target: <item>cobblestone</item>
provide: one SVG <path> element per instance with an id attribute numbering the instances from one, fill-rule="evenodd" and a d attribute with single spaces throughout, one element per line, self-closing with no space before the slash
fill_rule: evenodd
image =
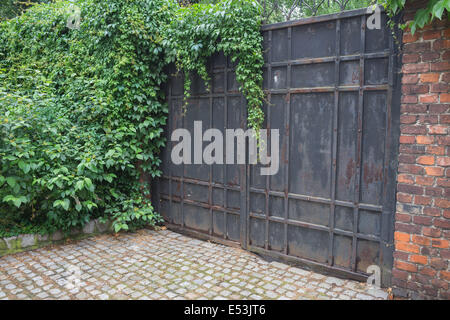
<path id="1" fill-rule="evenodd" d="M 6 256 L 0 258 L 0 300 L 29 299 L 174 299 L 282 299 L 386 299 L 387 293 L 383 290 L 353 281 L 334 278 L 297 268 L 278 262 L 268 262 L 257 256 L 241 249 L 202 241 L 184 236 L 167 230 L 156 231 L 142 230 L 136 233 L 122 234 L 118 236 L 104 235 L 69 243 Z"/>

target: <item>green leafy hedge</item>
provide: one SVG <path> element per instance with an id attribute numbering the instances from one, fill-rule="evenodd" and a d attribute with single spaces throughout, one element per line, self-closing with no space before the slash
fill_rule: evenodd
<path id="1" fill-rule="evenodd" d="M 196 6 L 188 9 L 180 8 L 176 1 L 166 0 L 80 0 L 75 3 L 81 10 L 80 29 L 69 29 L 67 24 L 71 11 L 71 1 L 56 1 L 51 4 L 35 5 L 20 17 L 0 23 L 0 226 L 16 230 L 18 225 L 39 226 L 49 231 L 61 228 L 65 230 L 82 225 L 92 218 L 102 217 L 113 218 L 116 231 L 144 223 L 155 224 L 161 219 L 148 200 L 149 186 L 138 181 L 143 172 L 153 177 L 160 176 L 160 150 L 165 142 L 162 136 L 168 110 L 161 87 L 167 78 L 165 67 L 174 61 L 187 72 L 198 71 L 206 79 L 204 65 L 206 57 L 221 49 L 239 61 L 237 71 L 242 90 L 249 100 L 249 119 L 256 127 L 263 116 L 260 110 L 262 95 L 262 58 L 258 5 L 248 0 L 224 0 L 215 5 Z"/>

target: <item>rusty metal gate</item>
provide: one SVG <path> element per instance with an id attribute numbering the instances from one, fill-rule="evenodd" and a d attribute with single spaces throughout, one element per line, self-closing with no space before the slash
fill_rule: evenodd
<path id="1" fill-rule="evenodd" d="M 362 280 L 367 277 L 367 267 L 374 264 L 381 268 L 383 286 L 389 285 L 392 266 L 396 174 L 399 127 L 399 94 L 398 57 L 391 31 L 386 25 L 386 16 L 382 14 L 382 29 L 366 29 L 367 16 L 365 9 L 263 26 L 265 58 L 264 83 L 268 101 L 264 107 L 267 128 L 280 130 L 280 169 L 275 176 L 260 176 L 258 165 L 173 165 L 170 155 L 174 142 L 170 142 L 170 136 L 175 128 L 186 128 L 193 134 L 194 120 L 203 120 L 203 131 L 209 128 L 228 129 L 239 128 L 246 129 L 246 101 L 239 92 L 233 69 L 235 65 L 222 55 L 214 57 L 209 65 L 211 77 L 211 90 L 207 91 L 203 81 L 194 75 L 192 93 L 187 109 L 183 109 L 183 76 L 173 74 L 168 86 L 169 118 L 166 131 L 169 143 L 162 156 L 163 177 L 154 185 L 155 203 L 167 222 L 169 227 L 195 236 L 241 247 L 260 254 L 340 276 Z"/>

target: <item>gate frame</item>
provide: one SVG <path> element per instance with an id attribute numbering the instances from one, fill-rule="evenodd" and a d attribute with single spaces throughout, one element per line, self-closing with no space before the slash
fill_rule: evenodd
<path id="1" fill-rule="evenodd" d="M 383 287 L 389 287 L 393 262 L 394 242 L 394 229 L 396 198 L 396 178 L 397 174 L 400 119 L 401 54 L 391 35 L 389 39 L 389 61 L 387 91 L 387 103 L 386 142 L 385 150 L 390 150 L 389 154 L 384 154 L 384 161 L 390 163 L 384 167 L 385 184 L 383 187 L 381 220 L 380 253 L 383 257 L 382 273 Z M 240 176 L 245 178 L 240 181 L 240 242 L 223 239 L 213 235 L 190 229 L 181 226 L 166 222 L 166 226 L 171 230 L 201 239 L 235 247 L 239 247 L 262 256 L 269 260 L 278 260 L 322 273 L 362 281 L 366 281 L 369 275 L 340 267 L 314 261 L 264 249 L 250 245 L 249 240 L 250 198 L 250 164 L 239 165 Z M 297 26 L 329 21 L 339 22 L 343 19 L 361 16 L 361 42 L 365 36 L 367 8 L 363 8 L 331 14 L 272 24 L 262 25 L 261 32 L 288 28 L 288 54 L 290 59 L 292 42 L 290 38 L 292 28 Z M 157 210 L 161 212 L 160 199 L 160 185 L 159 180 L 152 188 Z M 340 62 L 340 55 L 329 56 L 329 62 L 335 61 L 338 66 Z M 333 155 L 336 155 L 337 135 L 333 134 Z M 287 82 L 290 87 L 290 61 L 287 65 Z M 361 153 L 362 133 L 358 135 L 357 145 Z M 358 104 L 358 122 L 362 117 L 361 107 L 362 100 Z M 396 28 L 394 32 L 397 39 L 401 39 L 402 31 Z M 370 57 L 370 53 L 359 52 L 360 60 L 364 64 L 363 55 Z M 308 60 L 326 62 L 326 58 L 312 58 Z M 335 202 L 335 187 L 332 190 L 332 202 Z M 339 49 L 340 37 L 336 36 L 336 45 Z M 337 22 L 336 28 L 337 36 L 341 33 Z M 289 117 L 290 102 L 287 107 L 287 117 Z M 401 17 L 397 16 L 393 21 L 399 22 Z M 335 81 L 335 86 L 339 86 L 339 77 Z M 356 199 L 356 207 L 359 208 L 359 199 Z M 351 250 L 356 251 L 355 242 Z M 335 95 L 339 93 L 338 89 L 334 89 Z M 172 184 L 172 174 L 168 183 Z M 358 90 L 362 92 L 362 88 L 363 83 Z M 338 101 L 335 97 L 335 108 Z M 225 65 L 225 74 L 227 74 L 227 69 Z M 288 140 L 288 153 L 289 151 L 289 138 Z M 336 181 L 331 181 L 334 186 Z M 335 115 L 333 121 L 337 121 Z M 270 92 L 270 87 L 266 90 Z M 246 119 L 246 109 L 244 115 Z"/>

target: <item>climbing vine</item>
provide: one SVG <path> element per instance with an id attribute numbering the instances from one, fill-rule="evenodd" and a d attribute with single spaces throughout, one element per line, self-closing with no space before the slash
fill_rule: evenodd
<path id="1" fill-rule="evenodd" d="M 415 14 L 414 19 L 406 25 L 406 24 L 401 25 L 402 28 L 408 27 L 411 29 L 411 33 L 414 34 L 416 30 L 422 28 L 436 19 L 442 20 L 443 19 L 450 19 L 450 15 L 447 14 L 450 10 L 450 0 L 429 0 L 426 6 L 417 10 Z M 381 0 L 381 2 L 384 6 L 389 16 L 392 17 L 399 13 L 405 6 L 407 0 Z M 447 18 L 444 16 L 447 15 Z"/>
<path id="2" fill-rule="evenodd" d="M 263 93 L 261 86 L 263 62 L 260 29 L 260 6 L 253 0 L 223 0 L 214 5 L 197 5 L 182 7 L 174 0 L 89 0 L 67 1 L 57 0 L 46 4 L 34 5 L 20 16 L 0 23 L 0 234 L 22 229 L 35 230 L 33 226 L 39 226 L 48 231 L 82 226 L 92 218 L 111 218 L 117 231 L 144 224 L 154 225 L 162 220 L 149 201 L 149 184 L 140 182 L 143 173 L 151 177 L 160 177 L 160 150 L 165 144 L 163 129 L 166 122 L 168 109 L 162 87 L 167 78 L 166 67 L 174 62 L 186 73 L 198 72 L 205 81 L 210 81 L 205 65 L 207 58 L 220 50 L 237 62 L 236 75 L 243 94 L 247 97 L 249 125 L 255 128 L 260 128 L 264 116 L 261 108 Z M 80 8 L 79 28 L 68 28 L 68 21 L 74 19 L 70 10 L 75 5 Z M 186 93 L 189 97 L 190 81 L 186 76 Z"/>
<path id="3" fill-rule="evenodd" d="M 163 42 L 167 50 L 169 61 L 175 61 L 178 67 L 188 75 L 196 71 L 208 85 L 210 80 L 206 67 L 207 59 L 217 52 L 222 52 L 237 64 L 235 72 L 241 91 L 247 99 L 248 109 L 248 125 L 256 130 L 260 129 L 264 119 L 264 114 L 261 108 L 264 95 L 262 88 L 262 68 L 264 63 L 262 51 L 262 37 L 260 32 L 261 18 L 261 8 L 258 2 L 250 0 L 223 0 L 215 4 L 196 4 L 180 8 L 166 30 L 166 36 Z M 189 97 L 191 83 L 190 76 L 185 76 L 185 98 Z"/>

